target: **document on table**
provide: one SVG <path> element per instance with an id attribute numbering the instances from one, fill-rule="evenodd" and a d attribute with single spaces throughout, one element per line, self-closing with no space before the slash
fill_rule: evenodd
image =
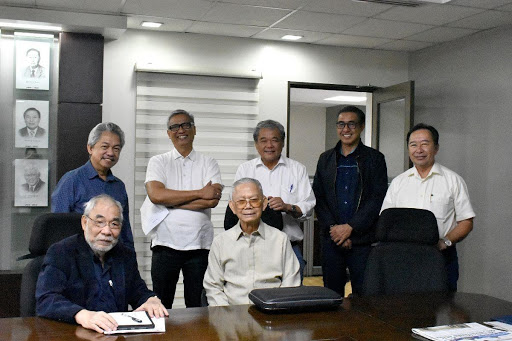
<path id="1" fill-rule="evenodd" d="M 512 315 L 500 315 L 502 316 L 493 317 L 491 320 L 493 321 L 485 322 L 483 323 L 494 328 L 506 331 L 512 332 Z"/>
<path id="2" fill-rule="evenodd" d="M 118 322 L 118 329 L 114 331 L 105 331 L 104 334 L 141 333 L 146 333 L 165 332 L 165 318 L 150 318 L 146 311 L 133 311 L 131 312 L 108 313 Z"/>
<path id="3" fill-rule="evenodd" d="M 487 321 L 489 322 L 484 322 L 484 324 L 488 325 L 494 328 L 510 332 L 512 332 L 512 325 L 510 324 L 499 321 Z"/>
<path id="4" fill-rule="evenodd" d="M 478 341 L 495 341 L 512 340 L 512 334 L 508 332 L 488 327 L 478 323 L 466 323 L 460 324 L 448 325 L 424 328 L 413 328 L 412 331 L 415 334 L 434 341 L 469 341 L 473 340 Z"/>

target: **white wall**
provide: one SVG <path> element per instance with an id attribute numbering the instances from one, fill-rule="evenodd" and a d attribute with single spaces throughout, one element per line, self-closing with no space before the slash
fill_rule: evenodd
<path id="1" fill-rule="evenodd" d="M 321 153 L 325 151 L 325 137 L 326 133 L 325 129 L 326 113 L 326 109 L 322 107 L 316 107 L 304 105 L 292 105 L 290 109 L 289 156 L 305 165 L 309 176 L 311 177 L 315 174 L 318 158 Z"/>
<path id="2" fill-rule="evenodd" d="M 436 160 L 460 174 L 466 181 L 476 215 L 473 232 L 458 247 L 461 270 L 459 290 L 486 294 L 512 301 L 512 290 L 510 285 L 512 277 L 512 213 L 512 193 L 511 189 L 512 169 L 511 153 L 512 139 L 511 111 L 512 107 L 512 27 L 489 31 L 423 51 L 412 54 L 410 61 L 410 76 L 416 83 L 416 102 L 415 123 L 423 122 L 434 125 L 440 131 L 440 149 Z"/>
<path id="3" fill-rule="evenodd" d="M 119 40 L 105 42 L 103 121 L 115 121 L 126 133 L 127 141 L 118 164 L 114 169 L 114 173 L 126 182 L 133 218 L 133 204 L 135 132 L 135 75 L 133 69 L 135 62 L 174 63 L 179 66 L 219 69 L 260 69 L 264 77 L 260 82 L 260 119 L 271 118 L 280 121 L 286 126 L 287 108 L 287 87 L 288 81 L 361 85 L 387 86 L 408 80 L 408 58 L 406 53 L 288 43 L 249 39 L 190 34 L 128 30 Z"/>

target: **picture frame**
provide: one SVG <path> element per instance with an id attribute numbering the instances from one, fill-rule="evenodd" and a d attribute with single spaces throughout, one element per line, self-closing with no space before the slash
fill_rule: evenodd
<path id="1" fill-rule="evenodd" d="M 48 160 L 26 159 L 16 159 L 14 162 L 15 171 L 14 206 L 19 207 L 29 206 L 36 207 L 48 207 Z"/>
<path id="2" fill-rule="evenodd" d="M 39 41 L 21 40 L 16 40 L 15 46 L 16 48 L 16 89 L 49 90 L 49 79 L 51 74 L 50 65 L 50 54 L 51 42 Z"/>
<path id="3" fill-rule="evenodd" d="M 48 148 L 49 134 L 49 101 L 20 100 L 16 100 L 15 111 L 15 128 L 15 148 Z"/>

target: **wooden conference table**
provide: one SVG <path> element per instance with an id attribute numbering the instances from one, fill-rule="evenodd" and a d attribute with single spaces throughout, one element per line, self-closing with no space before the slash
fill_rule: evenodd
<path id="1" fill-rule="evenodd" d="M 427 294 L 345 299 L 341 307 L 333 311 L 299 313 L 293 314 L 266 314 L 249 305 L 219 307 L 176 309 L 170 311 L 170 316 L 166 321 L 166 332 L 161 334 L 129 334 L 114 336 L 105 336 L 81 327 L 40 318 L 8 318 L 0 319 L 0 340 L 125 340 L 299 340 L 412 340 L 411 328 L 467 322 L 484 322 L 497 315 L 512 314 L 512 303 L 485 295 L 462 293 L 454 294 Z"/>

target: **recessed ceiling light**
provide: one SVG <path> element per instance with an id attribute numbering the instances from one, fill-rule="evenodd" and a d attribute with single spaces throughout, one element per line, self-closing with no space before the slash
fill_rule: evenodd
<path id="1" fill-rule="evenodd" d="M 62 31 L 62 27 L 56 26 L 45 25 L 35 24 L 24 24 L 16 23 L 4 22 L 0 22 L 0 27 L 3 28 L 25 29 L 27 30 L 48 31 Z"/>
<path id="2" fill-rule="evenodd" d="M 163 23 L 157 22 L 142 21 L 141 26 L 145 27 L 158 28 L 163 25 Z"/>
<path id="3" fill-rule="evenodd" d="M 46 33 L 40 33 L 22 32 L 14 32 L 14 35 L 17 36 L 31 37 L 42 38 L 54 38 L 54 34 Z"/>
<path id="4" fill-rule="evenodd" d="M 293 41 L 298 40 L 303 38 L 303 36 L 293 35 L 286 35 L 280 38 L 283 40 L 289 40 Z"/>
<path id="5" fill-rule="evenodd" d="M 324 100 L 329 101 L 348 102 L 362 102 L 366 101 L 366 96 L 334 96 L 336 97 L 332 97 L 324 99 Z"/>

